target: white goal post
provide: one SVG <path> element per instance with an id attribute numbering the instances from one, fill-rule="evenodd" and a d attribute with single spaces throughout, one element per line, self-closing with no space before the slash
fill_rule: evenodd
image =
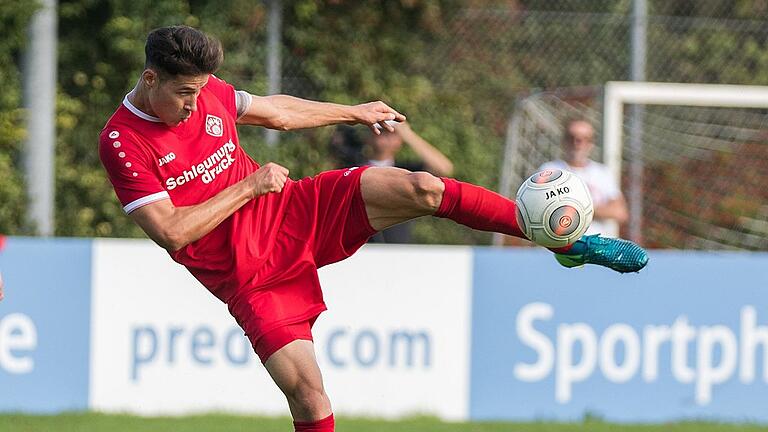
<path id="1" fill-rule="evenodd" d="M 600 130 L 597 147 L 601 153 L 599 160 L 606 164 L 625 191 L 631 216 L 624 235 L 644 243 L 643 233 L 649 236 L 650 244 L 689 248 L 768 250 L 768 222 L 763 223 L 768 212 L 768 204 L 757 210 L 742 203 L 726 202 L 727 211 L 704 204 L 700 207 L 675 203 L 676 181 L 670 177 L 660 177 L 661 188 L 643 190 L 656 182 L 646 175 L 657 175 L 660 168 L 670 175 L 683 175 L 664 164 L 679 165 L 692 169 L 724 161 L 738 160 L 741 150 L 749 152 L 742 157 L 764 158 L 761 148 L 768 144 L 768 86 L 639 82 L 609 82 L 599 87 L 567 87 L 544 91 L 534 91 L 517 99 L 509 120 L 501 169 L 499 190 L 503 195 L 513 197 L 518 184 L 545 162 L 561 157 L 563 121 L 574 116 L 586 117 Z M 719 171 L 711 186 L 718 187 L 728 181 Z M 655 215 L 653 221 L 642 219 L 645 206 Z M 504 236 L 495 236 L 494 244 L 503 244 Z M 754 172 L 746 179 L 765 174 Z M 702 220 L 697 212 L 708 214 Z M 681 179 L 680 187 L 686 187 L 685 180 Z M 708 202 L 718 199 L 711 195 Z"/>
<path id="2" fill-rule="evenodd" d="M 624 104 L 724 107 L 753 108 L 768 108 L 768 86 L 709 84 L 697 84 L 642 82 L 607 82 L 604 89 L 603 124 L 603 142 L 604 160 L 617 179 L 621 179 L 621 168 L 623 140 Z"/>
<path id="3" fill-rule="evenodd" d="M 613 174 L 617 182 L 621 182 L 621 170 L 624 126 L 624 104 L 645 105 L 665 105 L 711 107 L 768 108 L 768 86 L 712 84 L 699 84 L 644 82 L 607 82 L 604 88 L 603 113 L 603 160 Z M 642 161 L 637 159 L 630 168 L 631 175 L 628 193 L 629 215 L 629 239 L 642 242 L 643 206 L 642 201 Z M 630 118 L 629 133 L 633 135 L 631 146 L 633 151 L 640 155 L 643 146 L 642 131 L 642 107 Z"/>

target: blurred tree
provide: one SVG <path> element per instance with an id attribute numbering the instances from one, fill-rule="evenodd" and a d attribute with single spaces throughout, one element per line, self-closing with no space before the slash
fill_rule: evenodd
<path id="1" fill-rule="evenodd" d="M 382 99 L 407 115 L 415 130 L 449 156 L 456 164 L 456 177 L 492 188 L 497 184 L 498 164 L 509 101 L 510 85 L 504 78 L 482 73 L 486 68 L 493 69 L 487 58 L 474 58 L 469 54 L 484 47 L 474 45 L 466 34 L 474 29 L 461 23 L 462 17 L 454 16 L 466 2 L 454 1 L 327 1 L 303 0 L 294 2 L 286 15 L 285 45 L 291 60 L 285 81 L 316 92 L 313 97 L 347 103 Z M 488 243 L 490 234 L 472 231 L 443 220 L 424 218 L 415 225 L 414 234 L 416 241 L 447 243 Z M 313 148 L 323 148 L 328 138 L 323 130 L 305 134 L 305 140 L 314 144 Z M 461 32 L 466 45 L 456 46 L 456 31 Z"/>
<path id="2" fill-rule="evenodd" d="M 0 95 L 0 174 L 0 233 L 11 234 L 26 234 L 31 232 L 31 227 L 26 221 L 25 207 L 27 202 L 22 173 L 19 167 L 21 163 L 21 154 L 26 134 L 24 130 L 24 112 L 22 108 L 22 89 L 21 74 L 18 68 L 25 42 L 28 23 L 37 6 L 36 2 L 20 2 L 13 0 L 0 0 L 0 32 L 3 36 L 0 40 L 0 58 L 7 60 L 0 63 L 0 80 L 5 85 Z"/>
<path id="3" fill-rule="evenodd" d="M 516 96 L 532 88 L 596 85 L 628 77 L 629 0 L 297 0 L 285 1 L 283 30 L 283 91 L 297 96 L 346 103 L 383 99 L 407 115 L 415 130 L 455 161 L 457 178 L 496 188 L 506 124 Z M 66 236 L 142 236 L 140 230 L 124 215 L 101 168 L 96 151 L 97 136 L 104 123 L 136 81 L 143 66 L 143 45 L 147 32 L 162 25 L 189 24 L 217 36 L 225 46 L 226 60 L 219 75 L 238 87 L 260 95 L 266 93 L 266 8 L 263 2 L 244 0 L 60 0 L 59 87 L 58 110 L 56 234 Z M 764 84 L 768 76 L 768 34 L 763 29 L 767 2 L 742 0 L 731 2 L 676 0 L 650 0 L 648 77 L 654 80 Z M 0 77 L 8 84 L 0 99 L 0 223 L 0 232 L 25 233 L 23 184 L 18 162 L 23 137 L 18 60 L 33 3 L 0 0 L 2 33 L 0 53 L 13 61 L 0 65 Z M 330 168 L 326 148 L 332 128 L 284 133 L 279 146 L 268 147 L 260 128 L 241 129 L 242 146 L 259 162 L 275 161 L 288 167 L 295 178 Z M 490 235 L 467 230 L 445 221 L 425 218 L 414 229 L 417 240 L 446 243 L 488 243 Z"/>

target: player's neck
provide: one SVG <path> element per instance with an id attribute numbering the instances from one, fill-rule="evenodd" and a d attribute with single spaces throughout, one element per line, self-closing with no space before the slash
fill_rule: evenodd
<path id="1" fill-rule="evenodd" d="M 133 106 L 141 111 L 146 114 L 153 117 L 157 117 L 151 107 L 149 103 L 148 90 L 143 84 L 140 80 L 127 96 L 128 100 Z"/>

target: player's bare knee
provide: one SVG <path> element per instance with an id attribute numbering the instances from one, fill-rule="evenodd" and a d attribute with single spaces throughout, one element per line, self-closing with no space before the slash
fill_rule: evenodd
<path id="1" fill-rule="evenodd" d="M 441 179 L 426 172 L 415 172 L 408 175 L 413 187 L 416 201 L 420 207 L 431 212 L 436 211 L 441 201 L 444 190 L 444 184 Z"/>

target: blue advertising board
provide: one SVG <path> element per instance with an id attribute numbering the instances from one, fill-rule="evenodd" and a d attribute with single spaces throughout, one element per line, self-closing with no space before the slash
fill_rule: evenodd
<path id="1" fill-rule="evenodd" d="M 569 270 L 559 267 L 546 251 L 476 249 L 475 254 L 470 395 L 470 419 L 545 419 L 574 420 L 589 413 L 614 421 L 661 421 L 686 418 L 768 422 L 768 308 L 768 255 L 749 253 L 713 253 L 653 252 L 648 267 L 640 274 L 619 275 L 595 266 Z"/>
<path id="2" fill-rule="evenodd" d="M 473 257 L 470 325 L 471 350 L 451 344 L 446 357 L 469 357 L 469 370 L 445 368 L 446 379 L 468 373 L 468 394 L 460 390 L 461 408 L 444 415 L 455 419 L 492 420 L 576 420 L 588 414 L 619 422 L 657 422 L 685 419 L 768 422 L 768 259 L 768 254 L 653 251 L 648 268 L 639 274 L 620 275 L 602 268 L 564 269 L 545 250 L 474 248 Z M 136 357 L 133 370 L 117 361 L 130 351 L 114 351 L 109 342 L 135 333 L 121 334 L 121 321 L 107 312 L 121 307 L 127 299 L 108 277 L 102 281 L 110 295 L 93 297 L 93 262 L 106 260 L 90 239 L 57 240 L 12 238 L 0 256 L 0 270 L 6 282 L 6 299 L 0 303 L 0 410 L 45 413 L 110 406 L 117 398 L 94 406 L 94 388 L 102 388 L 102 399 L 113 390 L 112 369 L 121 366 L 139 376 Z M 401 328 L 410 328 L 411 315 L 404 314 L 381 334 L 362 328 L 356 333 L 345 327 L 334 328 L 320 352 L 328 355 L 330 372 L 353 373 L 335 379 L 360 379 L 363 372 L 375 375 L 391 373 L 394 352 L 401 353 L 408 368 L 431 368 L 436 359 L 427 354 L 437 336 L 427 333 L 401 333 Z M 113 330 L 102 332 L 102 375 L 94 375 L 92 328 L 93 307 Z M 142 309 L 143 338 L 150 337 L 148 323 L 166 321 L 166 309 Z M 198 336 L 207 340 L 213 330 L 191 332 L 191 358 L 207 365 L 210 357 L 199 357 L 203 346 L 194 344 Z M 232 364 L 221 369 L 224 375 L 240 369 L 249 350 L 246 343 L 235 358 L 225 351 Z M 362 349 L 396 342 L 401 349 L 403 339 L 424 348 L 374 352 Z M 157 405 L 159 413 L 175 411 L 184 398 L 176 394 Z M 112 258 L 129 256 L 136 244 L 130 242 L 111 249 Z M 411 299 L 417 312 L 434 306 L 434 297 L 427 296 L 422 300 Z M 197 329 L 206 329 L 193 313 L 175 317 Z M 156 342 L 168 344 L 169 359 L 179 341 L 171 335 L 166 340 L 155 334 Z M 166 382 L 154 370 L 140 369 L 149 382 Z M 145 398 L 133 380 L 127 384 L 135 398 Z M 226 346 L 242 333 L 227 329 Z M 165 361 L 165 366 L 182 370 L 184 366 Z M 113 276 L 125 283 L 125 274 Z"/>
<path id="3" fill-rule="evenodd" d="M 0 411 L 50 412 L 87 409 L 88 403 L 91 260 L 91 241 L 82 239 L 62 240 L 49 240 L 22 238 L 10 238 L 5 249 L 0 255 L 0 268 L 5 284 L 5 298 L 0 304 Z"/>

